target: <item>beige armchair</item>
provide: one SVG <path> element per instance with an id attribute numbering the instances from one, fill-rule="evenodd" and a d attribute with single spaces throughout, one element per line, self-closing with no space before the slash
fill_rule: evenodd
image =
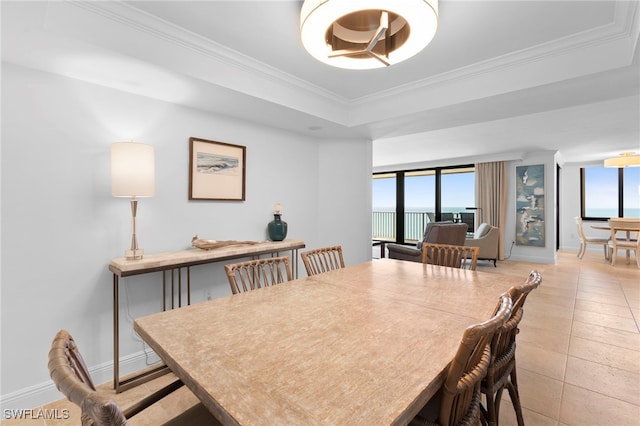
<path id="1" fill-rule="evenodd" d="M 487 260 L 493 260 L 495 268 L 498 256 L 500 235 L 499 228 L 489 225 L 486 223 L 482 223 L 478 228 L 472 237 L 468 237 L 465 241 L 465 246 L 471 246 L 480 248 L 478 259 Z"/>

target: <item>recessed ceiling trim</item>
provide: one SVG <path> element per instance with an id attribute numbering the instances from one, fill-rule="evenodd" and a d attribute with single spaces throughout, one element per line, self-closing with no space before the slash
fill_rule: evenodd
<path id="1" fill-rule="evenodd" d="M 616 53 L 622 49 L 629 54 L 622 56 L 616 55 L 613 61 L 599 61 L 591 64 L 598 67 L 591 70 L 582 69 L 582 75 L 599 72 L 624 66 L 631 65 L 635 48 L 640 32 L 640 26 L 636 18 L 640 13 L 640 2 L 616 1 L 615 6 L 614 21 L 609 24 L 568 36 L 532 47 L 483 61 L 434 76 L 363 96 L 351 101 L 351 105 L 368 105 L 408 93 L 420 91 L 445 84 L 456 84 L 461 81 L 486 74 L 526 65 L 535 62 L 540 62 L 550 59 L 556 60 L 560 57 L 565 58 L 568 64 L 575 63 L 577 55 L 601 57 L 599 53 L 595 54 L 592 50 L 598 48 L 610 53 Z"/>

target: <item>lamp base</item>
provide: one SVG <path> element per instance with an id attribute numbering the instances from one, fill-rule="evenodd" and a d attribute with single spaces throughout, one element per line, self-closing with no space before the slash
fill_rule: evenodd
<path id="1" fill-rule="evenodd" d="M 139 248 L 134 250 L 130 249 L 126 250 L 125 253 L 125 259 L 128 260 L 139 260 L 143 258 L 144 250 Z"/>

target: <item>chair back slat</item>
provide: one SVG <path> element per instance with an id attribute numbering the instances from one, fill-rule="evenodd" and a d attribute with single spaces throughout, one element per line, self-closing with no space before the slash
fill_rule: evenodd
<path id="1" fill-rule="evenodd" d="M 292 273 L 289 256 L 280 256 L 224 265 L 232 293 L 236 294 L 254 290 L 265 287 L 271 286 L 288 281 L 292 280 Z"/>
<path id="2" fill-rule="evenodd" d="M 307 251 L 300 253 L 308 276 L 314 275 L 345 267 L 343 256 L 342 247 L 338 245 L 335 246 L 325 247 Z"/>
<path id="3" fill-rule="evenodd" d="M 476 270 L 478 257 L 480 248 L 478 247 L 452 245 L 429 243 L 423 243 L 422 250 L 422 263 L 465 269 Z"/>

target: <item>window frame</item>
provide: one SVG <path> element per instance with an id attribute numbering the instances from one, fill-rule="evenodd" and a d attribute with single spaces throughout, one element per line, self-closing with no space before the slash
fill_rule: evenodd
<path id="1" fill-rule="evenodd" d="M 586 167 L 581 167 L 580 170 L 580 215 L 582 219 L 587 221 L 606 222 L 609 218 L 585 216 L 585 198 L 586 194 L 585 175 Z M 624 168 L 618 168 L 618 204 L 617 208 L 618 212 L 618 217 L 624 217 Z"/>

